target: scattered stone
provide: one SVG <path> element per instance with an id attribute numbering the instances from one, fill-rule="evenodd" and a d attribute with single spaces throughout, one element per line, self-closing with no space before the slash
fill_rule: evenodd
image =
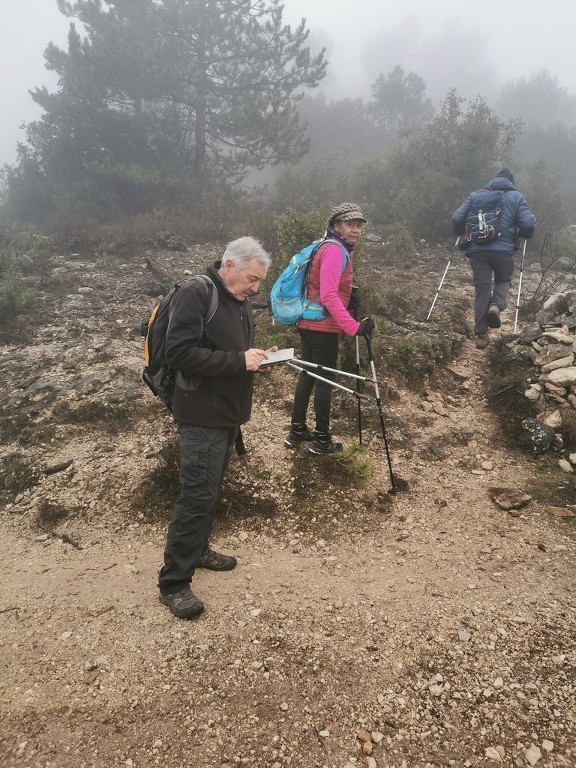
<path id="1" fill-rule="evenodd" d="M 530 400 L 535 402 L 541 395 L 541 390 L 536 388 L 535 386 L 530 386 L 524 393 L 525 397 Z"/>
<path id="2" fill-rule="evenodd" d="M 529 343 L 536 340 L 541 336 L 543 331 L 542 327 L 539 322 L 535 322 L 528 326 L 527 326 L 520 332 L 518 340 L 519 342 L 524 344 Z"/>
<path id="3" fill-rule="evenodd" d="M 560 518 L 572 518 L 576 516 L 576 513 L 572 510 L 568 508 L 554 506 L 550 506 L 545 508 L 546 513 L 552 516 Z"/>
<path id="4" fill-rule="evenodd" d="M 496 748 L 492 747 L 488 747 L 485 751 L 485 754 L 487 758 L 496 762 L 502 762 L 502 756 Z"/>
<path id="5" fill-rule="evenodd" d="M 44 468 L 43 473 L 46 475 L 50 475 L 55 474 L 64 470 L 70 467 L 74 463 L 73 459 Z"/>
<path id="6" fill-rule="evenodd" d="M 571 463 L 565 459 L 560 459 L 558 463 L 562 471 L 566 473 L 572 473 L 575 471 L 574 470 Z"/>
<path id="7" fill-rule="evenodd" d="M 536 745 L 532 744 L 527 750 L 525 754 L 526 759 L 529 765 L 533 766 L 542 758 L 542 752 Z"/>
<path id="8" fill-rule="evenodd" d="M 488 489 L 491 496 L 495 503 L 502 509 L 506 511 L 523 508 L 532 500 L 532 497 L 518 489 L 512 488 L 492 487 Z"/>
<path id="9" fill-rule="evenodd" d="M 559 429 L 562 425 L 562 418 L 559 410 L 557 409 L 544 417 L 543 422 L 554 430 Z"/>

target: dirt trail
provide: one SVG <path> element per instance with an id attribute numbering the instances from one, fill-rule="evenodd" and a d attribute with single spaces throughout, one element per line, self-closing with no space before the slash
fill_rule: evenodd
<path id="1" fill-rule="evenodd" d="M 576 553 L 572 522 L 552 519 L 534 502 L 513 515 L 499 509 L 490 499 L 490 486 L 524 486 L 538 462 L 504 450 L 482 389 L 483 355 L 467 340 L 452 368 L 453 388 L 440 394 L 402 391 L 398 400 L 387 403 L 395 473 L 408 484 L 395 498 L 388 497 L 389 477 L 375 412 L 366 415 L 366 436 L 374 468 L 369 487 L 346 487 L 334 480 L 341 468 L 332 457 L 308 457 L 304 450 L 289 452 L 281 444 L 287 424 L 285 404 L 294 380 L 278 370 L 259 392 L 247 436 L 248 461 L 234 460 L 230 471 L 271 511 L 270 520 L 233 518 L 219 531 L 215 545 L 238 556 L 239 566 L 233 573 L 198 572 L 193 585 L 208 607 L 197 622 L 178 621 L 159 603 L 155 582 L 164 542 L 164 524 L 126 518 L 126 501 L 146 469 L 141 463 L 154 435 L 149 425 L 116 440 L 100 455 L 79 432 L 51 452 L 51 463 L 75 457 L 78 475 L 44 480 L 48 498 L 67 493 L 80 507 L 88 502 L 81 468 L 96 456 L 91 472 L 103 473 L 108 492 L 86 507 L 95 514 L 72 519 L 54 535 L 42 534 L 33 526 L 33 504 L 20 500 L 2 512 L 0 546 L 0 766 L 67 768 L 119 766 L 301 768 L 424 768 L 428 766 L 576 766 L 576 604 L 574 588 Z M 122 356 L 137 374 L 139 359 L 133 338 L 122 343 Z M 281 382 L 284 395 L 271 402 L 270 387 Z"/>

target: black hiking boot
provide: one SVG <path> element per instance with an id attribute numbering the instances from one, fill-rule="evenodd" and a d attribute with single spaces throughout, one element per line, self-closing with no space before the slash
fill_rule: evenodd
<path id="1" fill-rule="evenodd" d="M 500 315 L 501 311 L 499 306 L 495 304 L 491 304 L 488 311 L 487 316 L 487 323 L 490 328 L 501 328 L 501 320 Z"/>
<path id="2" fill-rule="evenodd" d="M 197 563 L 195 567 L 199 568 L 203 568 L 215 571 L 229 571 L 234 569 L 237 565 L 237 561 L 235 557 L 219 553 L 209 548 L 208 548 Z"/>
<path id="3" fill-rule="evenodd" d="M 309 449 L 310 452 L 317 455 L 330 454 L 341 452 L 343 449 L 342 443 L 334 442 L 330 434 L 316 431 L 313 434 L 313 438 L 310 444 Z"/>
<path id="4" fill-rule="evenodd" d="M 200 615 L 204 610 L 204 605 L 201 600 L 194 595 L 187 586 L 178 592 L 169 594 L 160 593 L 159 600 L 168 607 L 174 616 L 183 619 L 191 619 Z"/>
<path id="5" fill-rule="evenodd" d="M 284 446 L 291 448 L 303 442 L 308 442 L 312 440 L 314 436 L 312 432 L 308 430 L 305 424 L 292 424 L 291 429 L 288 435 L 284 440 Z"/>
<path id="6" fill-rule="evenodd" d="M 490 339 L 489 331 L 487 331 L 483 334 L 477 335 L 476 340 L 476 349 L 484 349 L 488 346 Z"/>

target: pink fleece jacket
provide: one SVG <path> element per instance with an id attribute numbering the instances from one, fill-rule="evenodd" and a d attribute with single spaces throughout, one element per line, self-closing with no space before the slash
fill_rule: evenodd
<path id="1" fill-rule="evenodd" d="M 346 309 L 349 303 L 352 290 L 353 278 L 352 262 L 348 257 L 344 271 L 342 271 L 342 248 L 334 243 L 327 243 L 319 248 L 313 258 L 309 276 L 307 297 L 320 302 L 326 309 L 329 315 L 325 319 L 317 321 L 301 320 L 297 323 L 297 327 L 306 329 L 332 333 L 339 333 L 343 332 L 350 336 L 354 336 L 360 325 Z"/>

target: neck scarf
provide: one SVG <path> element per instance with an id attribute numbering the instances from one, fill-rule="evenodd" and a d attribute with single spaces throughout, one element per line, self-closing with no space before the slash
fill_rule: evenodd
<path id="1" fill-rule="evenodd" d="M 352 253 L 354 249 L 356 244 L 351 242 L 344 237 L 340 232 L 332 227 L 328 227 L 327 232 L 327 237 L 334 239 L 342 243 L 347 250 Z"/>

